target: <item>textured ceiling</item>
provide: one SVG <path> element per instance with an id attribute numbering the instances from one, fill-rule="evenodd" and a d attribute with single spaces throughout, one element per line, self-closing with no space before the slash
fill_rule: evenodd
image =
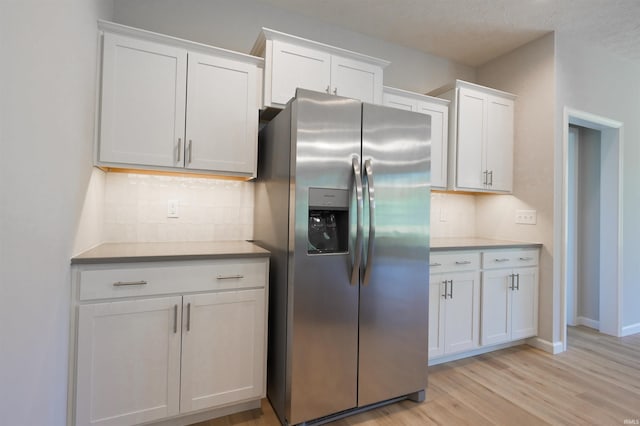
<path id="1" fill-rule="evenodd" d="M 630 61 L 640 62 L 640 0 L 258 0 L 303 15 L 311 16 L 347 29 L 440 56 L 468 65 L 477 66 L 516 48 L 551 31 L 556 31 L 581 37 L 590 43 L 594 43 Z"/>

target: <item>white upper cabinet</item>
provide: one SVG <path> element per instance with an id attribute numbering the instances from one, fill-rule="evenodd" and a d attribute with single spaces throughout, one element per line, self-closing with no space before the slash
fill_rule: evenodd
<path id="1" fill-rule="evenodd" d="M 432 94 L 451 101 L 451 119 L 449 125 L 448 189 L 466 191 L 508 193 L 512 192 L 513 182 L 514 109 L 515 95 L 493 89 L 457 80 L 454 86 L 435 90 Z"/>
<path id="2" fill-rule="evenodd" d="M 431 132 L 431 185 L 432 189 L 439 189 L 443 190 L 447 188 L 447 166 L 448 132 L 449 101 L 385 86 L 383 96 L 383 105 L 396 108 L 422 113 L 431 116 L 430 126 Z"/>
<path id="3" fill-rule="evenodd" d="M 282 108 L 295 94 L 296 87 L 357 99 L 369 103 L 381 104 L 383 88 L 383 68 L 390 64 L 386 61 L 272 30 L 264 27 L 250 54 L 265 57 L 263 93 L 264 106 Z"/>
<path id="4" fill-rule="evenodd" d="M 231 175 L 255 178 L 258 123 L 260 67 L 263 59 L 111 23 L 101 21 L 99 25 L 103 35 L 103 46 L 100 109 L 96 162 L 99 166 Z"/>
<path id="5" fill-rule="evenodd" d="M 103 162 L 121 163 L 171 167 L 177 165 L 175 152 L 179 139 L 184 138 L 186 86 L 187 52 L 183 49 L 112 33 L 104 33 L 103 45 L 102 89 L 100 131 L 99 160 Z"/>

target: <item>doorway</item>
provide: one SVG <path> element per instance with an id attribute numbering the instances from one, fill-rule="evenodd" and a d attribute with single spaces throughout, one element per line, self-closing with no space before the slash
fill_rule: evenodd
<path id="1" fill-rule="evenodd" d="M 621 187 L 622 165 L 622 123 L 575 110 L 565 109 L 564 131 L 563 192 L 562 209 L 563 213 L 562 232 L 564 239 L 561 252 L 563 277 L 561 291 L 564 314 L 561 318 L 563 334 L 562 339 L 564 350 L 567 344 L 566 325 L 585 325 L 616 337 L 621 335 L 621 260 L 622 204 Z"/>

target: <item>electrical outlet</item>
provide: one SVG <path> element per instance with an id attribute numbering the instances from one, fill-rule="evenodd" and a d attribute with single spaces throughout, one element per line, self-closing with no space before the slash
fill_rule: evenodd
<path id="1" fill-rule="evenodd" d="M 178 210 L 179 202 L 178 200 L 172 199 L 173 200 L 168 200 L 167 209 L 167 217 L 170 218 L 178 218 L 179 214 Z"/>
<path id="2" fill-rule="evenodd" d="M 516 210 L 515 215 L 515 223 L 520 224 L 524 224 L 535 225 L 537 222 L 537 210 Z"/>

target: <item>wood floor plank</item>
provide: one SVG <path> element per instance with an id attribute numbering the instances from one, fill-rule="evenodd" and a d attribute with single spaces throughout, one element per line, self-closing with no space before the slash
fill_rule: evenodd
<path id="1" fill-rule="evenodd" d="M 568 331 L 568 351 L 557 355 L 552 355 L 525 345 L 489 353 L 475 357 L 439 365 L 429 368 L 429 384 L 426 401 L 420 404 L 404 401 L 335 421 L 332 426 L 497 425 L 565 425 L 569 424 L 610 425 L 635 424 L 640 420 L 640 334 L 619 338 L 604 335 L 585 327 L 570 327 Z M 264 399 L 261 409 L 236 414 L 191 426 L 278 426 L 278 421 L 268 402 Z"/>

